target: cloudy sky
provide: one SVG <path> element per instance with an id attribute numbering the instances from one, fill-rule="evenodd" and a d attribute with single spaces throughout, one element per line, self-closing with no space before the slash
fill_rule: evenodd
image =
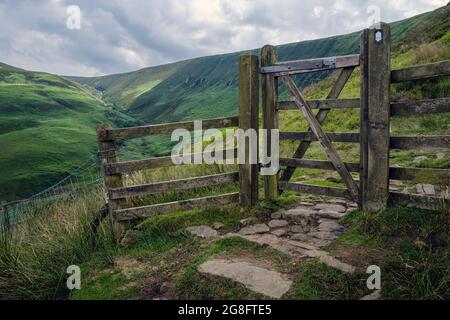
<path id="1" fill-rule="evenodd" d="M 362 29 L 379 17 L 386 22 L 399 20 L 446 5 L 447 0 L 298 0 L 95 0 L 0 0 L 0 61 L 23 68 L 60 74 L 90 76 L 124 72 L 194 57 L 242 50 L 260 47 L 265 44 L 280 44 L 346 33 Z"/>

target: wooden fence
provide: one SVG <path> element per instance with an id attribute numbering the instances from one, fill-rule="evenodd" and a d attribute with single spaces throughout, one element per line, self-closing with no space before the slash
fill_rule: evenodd
<path id="1" fill-rule="evenodd" d="M 261 71 L 263 82 L 263 123 L 265 129 L 279 129 L 278 112 L 285 110 L 298 109 L 311 127 L 308 132 L 280 132 L 280 139 L 301 141 L 292 158 L 279 160 L 284 169 L 278 176 L 265 176 L 265 197 L 274 200 L 285 190 L 327 196 L 340 197 L 353 200 L 364 210 L 384 210 L 388 204 L 414 206 L 420 208 L 437 210 L 448 204 L 448 199 L 403 193 L 389 192 L 389 180 L 413 180 L 418 177 L 427 177 L 430 183 L 443 181 L 448 187 L 450 180 L 450 169 L 425 169 L 389 167 L 389 149 L 418 149 L 423 147 L 450 148 L 450 136 L 390 137 L 390 117 L 395 116 L 450 112 L 450 97 L 403 103 L 390 101 L 390 85 L 396 83 L 450 75 L 450 60 L 391 71 L 391 42 L 389 25 L 382 23 L 377 27 L 365 30 L 361 35 L 360 54 L 354 55 L 282 62 L 277 61 L 277 48 L 266 45 L 261 52 Z M 325 100 L 306 100 L 291 78 L 292 75 L 339 69 L 337 80 Z M 360 133 L 326 133 L 322 126 L 330 110 L 343 108 L 360 108 Z M 348 189 L 327 187 L 289 182 L 296 168 L 309 168 L 338 171 Z M 356 66 L 361 68 L 361 91 L 359 99 L 337 99 Z M 360 143 L 360 163 L 344 163 L 331 142 Z M 320 141 L 330 161 L 303 159 L 312 141 Z M 281 78 L 292 97 L 291 101 L 278 101 L 278 82 Z M 359 184 L 355 181 L 351 172 L 359 173 Z M 316 115 L 312 114 L 312 109 L 320 109 Z"/>
<path id="2" fill-rule="evenodd" d="M 155 135 L 170 134 L 176 129 L 194 130 L 194 121 L 172 123 L 115 129 L 106 123 L 97 127 L 97 138 L 102 165 L 109 212 L 113 215 L 116 221 L 123 222 L 128 222 L 168 212 L 226 205 L 239 203 L 244 207 L 254 205 L 258 199 L 258 164 L 239 164 L 239 172 L 235 172 L 178 180 L 166 181 L 149 184 L 129 186 L 124 186 L 122 175 L 142 170 L 175 166 L 171 156 L 124 162 L 118 161 L 116 140 L 126 140 Z M 202 121 L 202 130 L 236 127 L 245 130 L 252 128 L 258 129 L 259 80 L 258 73 L 259 62 L 258 58 L 250 56 L 242 56 L 239 66 L 240 83 L 239 87 L 240 99 L 239 117 L 234 117 L 206 120 Z M 222 195 L 137 207 L 131 207 L 127 199 L 152 194 L 221 185 L 239 181 L 240 192 Z M 249 158 L 250 146 L 246 143 L 243 147 L 247 158 Z M 236 159 L 238 154 L 238 148 L 232 150 Z M 229 150 L 222 150 L 224 159 Z M 183 155 L 183 157 L 190 156 L 194 158 L 199 154 Z"/>
<path id="3" fill-rule="evenodd" d="M 389 205 L 404 205 L 436 210 L 449 203 L 448 199 L 389 191 L 389 180 L 414 180 L 418 177 L 429 179 L 430 183 L 450 184 L 450 169 L 399 168 L 389 166 L 389 153 L 391 149 L 450 148 L 450 136 L 390 137 L 390 118 L 396 116 L 450 112 L 450 97 L 410 102 L 390 102 L 390 84 L 450 75 L 450 60 L 397 70 L 391 70 L 391 42 L 389 25 L 382 23 L 378 26 L 365 30 L 361 34 L 360 53 L 354 55 L 279 62 L 276 47 L 266 46 L 261 51 L 261 65 L 257 56 L 248 54 L 241 57 L 239 65 L 239 117 L 204 120 L 202 129 L 234 127 L 258 130 L 260 76 L 262 80 L 262 93 L 263 129 L 279 129 L 279 111 L 298 109 L 309 124 L 308 132 L 279 132 L 280 139 L 300 141 L 292 157 L 279 159 L 283 169 L 276 175 L 264 177 L 265 199 L 274 200 L 285 190 L 324 196 L 340 197 L 354 201 L 364 210 L 383 210 Z M 122 174 L 147 169 L 174 166 L 171 156 L 126 162 L 119 162 L 117 156 L 116 141 L 171 133 L 176 129 L 194 130 L 194 121 L 117 129 L 101 124 L 97 131 L 100 157 L 102 161 L 109 210 L 118 221 L 127 222 L 166 212 L 238 203 L 244 207 L 255 205 L 258 200 L 258 173 L 261 165 L 249 163 L 251 146 L 245 143 L 238 148 L 245 148 L 246 164 L 239 164 L 239 172 L 133 186 L 124 186 Z M 143 195 L 225 184 L 238 180 L 240 188 L 237 193 L 131 208 L 127 199 Z M 325 100 L 306 100 L 292 79 L 293 75 L 330 70 L 338 70 L 337 78 Z M 327 133 L 322 126 L 331 109 L 360 108 L 360 133 Z M 338 171 L 347 189 L 290 182 L 296 168 L 309 168 Z M 344 163 L 335 148 L 333 142 L 360 144 L 360 163 Z M 341 93 L 357 66 L 361 72 L 360 99 L 338 99 Z M 320 142 L 330 161 L 304 159 L 306 152 L 314 141 Z M 286 101 L 278 101 L 278 80 L 282 80 L 293 99 Z M 269 130 L 267 140 L 269 156 L 274 140 Z M 355 178 L 354 174 L 359 174 L 359 181 Z M 313 113 L 313 109 L 318 109 L 317 115 Z"/>

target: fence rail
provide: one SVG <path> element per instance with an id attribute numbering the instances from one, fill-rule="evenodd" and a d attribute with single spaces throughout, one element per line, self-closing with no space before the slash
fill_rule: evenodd
<path id="1" fill-rule="evenodd" d="M 449 75 L 450 73 L 450 60 L 446 60 L 444 61 L 422 65 L 405 68 L 391 71 L 391 83 L 397 83 L 409 81 L 420 80 Z"/>
<path id="2" fill-rule="evenodd" d="M 221 195 L 198 199 L 192 199 L 171 203 L 151 205 L 137 208 L 129 207 L 130 203 L 125 199 L 173 191 L 179 191 L 220 185 L 239 181 L 240 172 L 235 172 L 223 174 L 177 180 L 130 186 L 124 186 L 122 179 L 122 174 L 148 169 L 168 167 L 178 165 L 173 161 L 178 159 L 182 164 L 188 157 L 193 162 L 198 155 L 203 157 L 204 153 L 196 153 L 174 157 L 170 156 L 133 161 L 119 162 L 116 155 L 117 151 L 115 143 L 117 139 L 133 139 L 150 135 L 168 134 L 177 129 L 184 129 L 192 131 L 196 129 L 194 121 L 115 129 L 104 125 L 98 126 L 97 133 L 99 147 L 105 179 L 109 209 L 118 222 L 139 219 L 155 214 L 160 214 L 177 209 L 184 209 L 212 206 L 219 203 L 224 204 L 235 197 Z M 239 126 L 239 117 L 230 117 L 202 121 L 202 130 L 217 128 L 226 128 Z M 216 156 L 216 152 L 222 152 L 223 159 L 231 154 L 235 160 L 238 155 L 238 148 L 213 152 L 212 156 Z"/>

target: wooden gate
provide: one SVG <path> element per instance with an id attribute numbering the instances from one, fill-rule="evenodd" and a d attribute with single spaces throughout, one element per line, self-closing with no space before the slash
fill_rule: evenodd
<path id="1" fill-rule="evenodd" d="M 261 50 L 261 60 L 263 120 L 264 129 L 279 129 L 278 112 L 285 110 L 299 110 L 309 125 L 308 132 L 279 132 L 280 140 L 296 140 L 300 142 L 292 158 L 280 159 L 280 165 L 285 168 L 277 175 L 264 177 L 266 199 L 275 199 L 285 190 L 324 196 L 341 197 L 357 202 L 361 209 L 373 211 L 385 209 L 389 203 L 393 205 L 412 205 L 420 208 L 437 210 L 448 204 L 448 198 L 428 197 L 401 193 L 389 192 L 389 180 L 410 180 L 425 172 L 430 177 L 438 177 L 449 185 L 450 177 L 450 169 L 430 169 L 398 168 L 389 166 L 389 148 L 405 149 L 424 146 L 433 147 L 450 148 L 450 136 L 412 137 L 390 137 L 390 117 L 413 112 L 421 114 L 429 113 L 450 112 L 449 98 L 406 103 L 390 103 L 390 84 L 394 83 L 446 75 L 450 75 L 450 61 L 444 61 L 432 64 L 392 71 L 390 66 L 391 54 L 390 28 L 388 24 L 381 23 L 361 33 L 360 54 L 304 60 L 278 62 L 276 47 L 266 46 Z M 324 71 L 326 70 L 339 70 L 337 79 L 325 100 L 306 100 L 292 79 L 293 75 Z M 360 108 L 360 133 L 327 133 L 322 126 L 330 110 L 337 108 Z M 347 189 L 304 184 L 290 182 L 296 168 L 308 168 L 338 171 Z M 360 163 L 344 163 L 331 142 L 360 143 Z M 360 99 L 339 99 L 340 94 L 356 67 L 360 67 L 361 75 Z M 313 140 L 320 142 L 330 161 L 322 161 L 303 159 Z M 280 79 L 292 97 L 290 101 L 278 101 L 278 83 Z M 359 172 L 359 183 L 352 177 L 351 172 Z M 269 133 L 268 143 L 270 152 L 271 137 Z M 313 114 L 312 109 L 319 109 L 317 115 Z"/>
<path id="2" fill-rule="evenodd" d="M 276 49 L 271 46 L 267 46 L 262 49 L 261 58 L 262 63 L 260 71 L 263 76 L 263 119 L 265 129 L 278 129 L 278 111 L 295 109 L 299 110 L 309 125 L 309 132 L 280 132 L 280 140 L 296 140 L 301 141 L 292 157 L 280 159 L 280 165 L 285 168 L 279 176 L 269 176 L 265 177 L 266 198 L 274 199 L 281 193 L 286 190 L 329 196 L 346 198 L 360 203 L 359 187 L 349 172 L 360 172 L 359 164 L 344 163 L 333 145 L 333 141 L 354 143 L 359 141 L 359 135 L 350 133 L 326 133 L 322 126 L 332 108 L 350 108 L 359 107 L 360 99 L 338 99 L 340 94 L 355 68 L 360 65 L 360 55 L 354 55 L 282 62 L 278 62 Z M 291 75 L 304 74 L 310 72 L 315 72 L 339 69 L 339 74 L 336 81 L 328 95 L 326 100 L 316 100 L 310 101 L 306 100 L 292 79 Z M 347 189 L 308 185 L 290 182 L 296 168 L 301 168 L 336 170 L 343 179 Z M 330 161 L 323 161 L 303 159 L 312 141 L 319 141 L 323 147 Z M 278 101 L 278 82 L 281 79 L 293 99 L 286 101 Z M 313 109 L 319 109 L 317 115 L 313 115 Z"/>

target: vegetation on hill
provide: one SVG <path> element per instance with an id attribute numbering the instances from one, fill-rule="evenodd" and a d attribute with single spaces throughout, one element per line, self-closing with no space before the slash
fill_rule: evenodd
<path id="1" fill-rule="evenodd" d="M 4 64 L 0 64 L 0 144 L 2 148 L 2 153 L 0 157 L 0 200 L 13 200 L 19 198 L 23 198 L 40 191 L 66 176 L 68 172 L 85 162 L 91 157 L 96 157 L 96 149 L 95 129 L 97 124 L 108 121 L 113 122 L 115 126 L 128 126 L 139 123 L 132 118 L 111 105 L 106 105 L 90 91 L 79 84 L 51 74 L 27 71 L 9 66 Z"/>
<path id="2" fill-rule="evenodd" d="M 76 80 L 86 84 L 100 88 L 109 101 L 129 110 L 132 114 L 149 123 L 173 122 L 183 120 L 201 119 L 237 115 L 237 86 L 238 82 L 237 65 L 239 56 L 242 52 L 236 53 L 212 56 L 189 60 L 176 64 L 153 68 L 149 68 L 126 74 L 101 77 L 97 78 L 77 78 Z M 420 15 L 398 22 L 392 23 L 392 37 L 396 50 L 401 49 L 403 45 L 408 49 L 413 38 L 415 44 L 432 42 L 441 37 L 449 28 L 449 7 L 444 7 L 437 10 Z M 280 60 L 287 60 L 304 59 L 325 56 L 344 55 L 357 53 L 359 49 L 359 31 L 351 34 L 278 46 Z M 329 74 L 315 74 L 302 77 L 301 85 L 305 87 Z M 122 99 L 119 94 L 126 92 L 137 92 L 133 99 Z M 153 82 L 147 85 L 147 89 L 144 93 L 142 87 L 149 81 L 159 81 L 157 85 Z M 259 50 L 254 50 L 255 54 L 259 54 Z"/>

